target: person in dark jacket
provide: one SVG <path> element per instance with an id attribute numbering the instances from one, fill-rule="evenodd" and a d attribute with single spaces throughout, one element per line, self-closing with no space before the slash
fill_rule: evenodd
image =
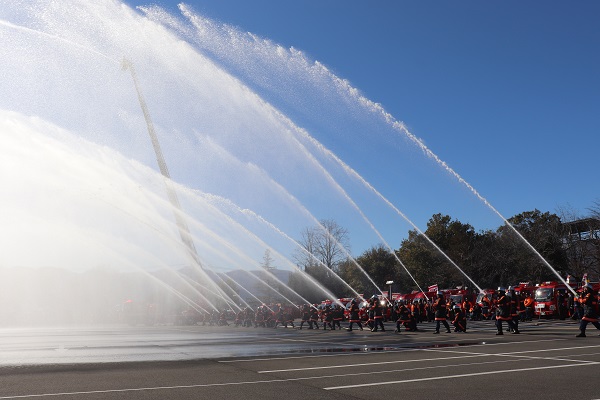
<path id="1" fill-rule="evenodd" d="M 466 314 L 465 311 L 459 306 L 457 304 L 454 308 L 454 321 L 453 319 L 454 332 L 466 332 L 467 322 Z"/>
<path id="2" fill-rule="evenodd" d="M 341 322 L 344 318 L 344 310 L 341 305 L 338 304 L 333 307 L 333 312 L 332 310 L 333 316 L 333 328 L 335 331 L 336 325 L 338 330 L 341 330 Z"/>
<path id="3" fill-rule="evenodd" d="M 316 305 L 313 305 L 312 309 L 311 307 L 311 312 L 309 322 L 309 328 L 307 329 L 319 329 L 318 321 L 319 319 L 319 310 L 318 310 Z"/>
<path id="4" fill-rule="evenodd" d="M 446 302 L 444 298 L 443 292 L 437 292 L 437 297 L 433 304 L 433 308 L 435 313 L 434 318 L 436 322 L 436 326 L 434 334 L 440 334 L 440 324 L 443 324 L 446 329 L 446 333 L 451 333 L 449 325 L 447 321 L 447 307 Z"/>
<path id="5" fill-rule="evenodd" d="M 323 330 L 327 330 L 327 326 L 329 326 L 330 330 L 334 330 L 335 329 L 333 323 L 333 310 L 331 306 L 327 305 L 324 310 L 323 313 L 324 317 L 323 326 Z"/>
<path id="6" fill-rule="evenodd" d="M 498 287 L 498 298 L 496 301 L 497 308 L 496 311 L 496 323 L 497 331 L 496 335 L 503 335 L 503 327 L 502 322 L 506 321 L 508 325 L 509 331 L 515 334 L 519 334 L 520 333 L 518 329 L 515 325 L 513 321 L 513 317 L 511 315 L 511 302 L 510 298 L 506 295 L 506 291 L 504 287 Z"/>
<path id="7" fill-rule="evenodd" d="M 586 337 L 585 331 L 588 323 L 592 323 L 596 328 L 600 330 L 600 324 L 598 321 L 598 315 L 597 311 L 598 303 L 598 296 L 594 292 L 591 284 L 588 283 L 584 288 L 584 291 L 582 295 L 579 299 L 580 304 L 583 306 L 583 316 L 580 322 L 580 333 L 575 337 Z"/>
<path id="8" fill-rule="evenodd" d="M 512 286 L 509 286 L 507 294 L 509 298 L 510 308 L 510 315 L 513 323 L 515 331 L 519 331 L 518 327 L 520 310 L 520 296 L 517 294 Z M 509 328 L 509 332 L 513 332 L 513 328 Z"/>
<path id="9" fill-rule="evenodd" d="M 383 309 L 377 296 L 373 296 L 371 300 L 372 300 L 371 305 L 371 310 L 373 313 L 373 327 L 370 332 L 377 332 L 379 327 L 381 327 L 381 331 L 384 332 L 385 328 L 383 324 Z"/>
<path id="10" fill-rule="evenodd" d="M 303 329 L 303 326 L 306 322 L 309 326 L 309 329 L 312 329 L 312 322 L 310 322 L 310 315 L 311 311 L 310 309 L 310 305 L 306 304 L 302 306 L 302 309 L 301 320 L 299 328 L 300 330 Z"/>
<path id="11" fill-rule="evenodd" d="M 357 323 L 362 332 L 363 328 L 360 318 L 359 311 L 360 309 L 356 301 L 357 300 L 352 300 L 350 308 L 349 326 L 346 330 L 351 331 L 353 330 L 353 323 Z"/>

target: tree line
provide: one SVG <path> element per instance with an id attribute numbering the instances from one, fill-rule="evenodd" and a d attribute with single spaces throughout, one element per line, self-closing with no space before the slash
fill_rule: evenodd
<path id="1" fill-rule="evenodd" d="M 310 277 L 298 272 L 292 274 L 289 284 L 290 288 L 313 302 L 323 300 L 323 293 L 310 282 L 311 278 L 323 285 L 337 298 L 353 296 L 351 288 L 362 294 L 371 295 L 379 292 L 388 280 L 394 280 L 393 291 L 406 293 L 436 284 L 444 288 L 463 286 L 474 288 L 473 281 L 482 288 L 492 288 L 502 285 L 513 285 L 523 281 L 535 283 L 557 279 L 555 274 L 546 264 L 544 260 L 565 279 L 569 275 L 579 280 L 585 273 L 597 280 L 600 275 L 600 237 L 582 239 L 570 224 L 565 224 L 557 214 L 536 210 L 519 213 L 506 221 L 512 226 L 503 225 L 496 229 L 478 232 L 469 224 L 453 219 L 449 215 L 434 214 L 427 223 L 426 238 L 416 230 L 410 230 L 398 249 L 391 251 L 381 244 L 371 247 L 355 258 L 350 257 L 348 231 L 332 220 L 322 220 L 319 226 L 307 228 L 302 233 L 299 242 L 302 246 L 295 256 L 296 265 Z M 600 221 L 600 200 L 590 210 L 591 230 L 598 232 Z"/>

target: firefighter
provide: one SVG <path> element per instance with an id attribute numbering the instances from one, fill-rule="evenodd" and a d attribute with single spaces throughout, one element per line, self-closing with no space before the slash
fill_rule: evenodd
<path id="1" fill-rule="evenodd" d="M 480 305 L 476 302 L 475 301 L 472 307 L 471 318 L 472 321 L 479 321 L 481 320 L 482 310 Z"/>
<path id="2" fill-rule="evenodd" d="M 258 307 L 256 311 L 255 316 L 254 327 L 266 327 L 266 307 L 267 306 L 263 305 L 259 307 Z"/>
<path id="3" fill-rule="evenodd" d="M 466 313 L 462 310 L 460 306 L 456 305 L 454 308 L 454 321 L 453 319 L 454 332 L 466 332 L 467 322 Z"/>
<path id="4" fill-rule="evenodd" d="M 243 322 L 245 314 L 245 310 L 240 310 L 236 315 L 235 322 L 235 327 L 238 327 L 243 324 Z"/>
<path id="5" fill-rule="evenodd" d="M 520 308 L 520 295 L 516 294 L 513 287 L 509 286 L 507 294 L 509 298 L 510 304 L 510 313 L 514 327 L 518 332 L 518 327 Z M 512 332 L 511 328 L 508 330 Z"/>
<path id="6" fill-rule="evenodd" d="M 371 332 L 374 328 L 374 307 L 373 309 L 374 299 L 370 298 L 366 303 L 364 307 L 364 315 L 367 317 L 366 324 Z"/>
<path id="7" fill-rule="evenodd" d="M 285 307 L 283 313 L 283 319 L 284 327 L 287 328 L 290 324 L 292 328 L 295 328 L 294 322 L 293 311 L 291 307 Z"/>
<path id="8" fill-rule="evenodd" d="M 344 318 L 344 310 L 341 305 L 335 305 L 332 312 L 333 314 L 333 329 L 334 331 L 337 325 L 338 330 L 341 330 L 341 322 Z"/>
<path id="9" fill-rule="evenodd" d="M 584 291 L 581 296 L 578 300 L 583 307 L 583 316 L 580 322 L 580 333 L 575 337 L 586 337 L 585 331 L 588 323 L 592 323 L 596 328 L 600 330 L 600 324 L 598 321 L 598 315 L 597 311 L 598 303 L 598 299 L 597 295 L 593 292 L 593 288 L 591 284 L 587 283 L 584 287 Z"/>
<path id="10" fill-rule="evenodd" d="M 223 310 L 219 315 L 218 325 L 221 326 L 229 326 L 229 324 L 227 321 L 227 310 Z"/>
<path id="11" fill-rule="evenodd" d="M 253 326 L 255 313 L 250 307 L 248 307 L 245 309 L 245 313 L 243 322 L 243 326 L 244 326 L 248 328 L 252 326 Z"/>
<path id="12" fill-rule="evenodd" d="M 350 307 L 349 314 L 349 325 L 347 329 L 348 331 L 352 331 L 353 329 L 353 323 L 357 323 L 361 331 L 363 330 L 363 327 L 361 322 L 359 313 L 360 309 L 356 301 L 357 300 L 352 300 Z"/>
<path id="13" fill-rule="evenodd" d="M 533 313 L 534 301 L 532 296 L 529 292 L 523 303 L 525 308 L 525 320 L 528 321 L 532 321 L 533 315 Z"/>
<path id="14" fill-rule="evenodd" d="M 284 313 L 283 308 L 279 308 L 277 312 L 275 314 L 275 322 L 273 328 L 277 328 L 277 327 L 279 324 L 284 325 Z"/>
<path id="15" fill-rule="evenodd" d="M 566 300 L 565 295 L 563 292 L 559 292 L 557 298 L 557 306 L 558 310 L 559 320 L 565 320 L 567 315 L 568 310 L 566 304 Z"/>
<path id="16" fill-rule="evenodd" d="M 398 318 L 396 322 L 396 328 L 395 333 L 401 333 L 401 327 L 404 326 L 406 331 L 416 331 L 416 322 L 409 308 L 405 305 L 403 301 L 399 301 L 396 307 L 396 312 Z"/>
<path id="17" fill-rule="evenodd" d="M 506 296 L 506 289 L 503 287 L 498 287 L 498 294 L 496 314 L 496 323 L 497 331 L 496 335 L 503 335 L 502 321 L 506 321 L 508 325 L 510 331 L 515 334 L 519 334 L 520 333 L 517 327 L 514 325 L 511 314 L 510 300 L 508 296 Z"/>
<path id="18" fill-rule="evenodd" d="M 409 305 L 409 309 L 411 313 L 411 314 L 415 320 L 415 323 L 422 322 L 422 316 L 419 303 L 416 299 Z"/>
<path id="19" fill-rule="evenodd" d="M 323 313 L 324 317 L 323 326 L 323 330 L 327 330 L 327 326 L 329 326 L 330 330 L 334 330 L 333 321 L 333 311 L 330 305 L 327 305 L 324 310 Z"/>
<path id="20" fill-rule="evenodd" d="M 300 324 L 299 329 L 302 330 L 304 323 L 308 323 L 309 327 L 308 329 L 312 329 L 312 324 L 310 321 L 310 306 L 307 304 L 305 304 L 302 309 L 301 323 Z"/>
<path id="21" fill-rule="evenodd" d="M 434 317 L 436 322 L 436 326 L 434 334 L 440 334 L 440 324 L 442 323 L 446 329 L 446 333 L 451 333 L 449 325 L 447 321 L 447 314 L 446 303 L 444 297 L 443 292 L 439 291 L 437 293 L 437 297 L 434 302 L 432 306 L 435 312 L 435 316 Z"/>
<path id="22" fill-rule="evenodd" d="M 377 332 L 379 327 L 381 327 L 381 331 L 385 333 L 385 328 L 383 324 L 383 310 L 378 298 L 375 294 L 372 298 L 371 309 L 373 313 L 373 326 L 370 332 Z"/>
<path id="23" fill-rule="evenodd" d="M 319 319 L 319 312 L 315 304 L 311 309 L 311 311 L 309 323 L 309 328 L 307 329 L 319 329 L 318 321 Z"/>
<path id="24" fill-rule="evenodd" d="M 484 295 L 481 301 L 482 313 L 483 319 L 487 320 L 491 318 L 491 312 L 490 314 L 491 308 L 491 302 L 489 297 L 488 294 L 484 294 Z"/>
<path id="25" fill-rule="evenodd" d="M 465 295 L 462 305 L 462 308 L 465 314 L 465 318 L 472 314 L 472 305 L 471 303 Z"/>
<path id="26" fill-rule="evenodd" d="M 408 321 L 408 315 L 410 312 L 402 300 L 396 302 L 396 304 L 394 308 L 394 313 L 396 317 L 396 328 L 394 332 L 396 333 L 400 333 L 401 332 L 401 328 L 404 324 L 404 323 Z"/>

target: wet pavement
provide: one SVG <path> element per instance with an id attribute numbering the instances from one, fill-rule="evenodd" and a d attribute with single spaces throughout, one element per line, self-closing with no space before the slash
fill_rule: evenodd
<path id="1" fill-rule="evenodd" d="M 400 334 L 393 333 L 394 325 L 388 323 L 386 332 L 355 331 L 338 330 L 334 331 L 282 328 L 273 329 L 226 326 L 143 326 L 133 327 L 125 326 L 29 328 L 10 328 L 0 329 L 0 366 L 131 362 L 158 361 L 173 361 L 287 354 L 315 354 L 383 351 L 406 348 L 429 348 L 473 345 L 495 340 L 495 330 L 491 321 L 473 322 L 468 333 L 459 333 L 432 335 L 433 324 L 421 324 L 422 332 L 404 332 Z M 527 323 L 521 326 L 532 333 L 539 332 L 569 335 L 577 330 L 575 322 L 542 321 L 541 323 Z"/>
<path id="2" fill-rule="evenodd" d="M 594 385 L 580 385 L 576 382 L 594 382 L 600 372 L 600 339 L 596 330 L 589 329 L 587 338 L 575 338 L 577 323 L 569 321 L 551 321 L 531 322 L 522 325 L 522 334 L 497 336 L 492 321 L 471 323 L 469 332 L 433 335 L 433 324 L 422 324 L 422 332 L 394 333 L 390 323 L 386 332 L 337 331 L 190 326 L 121 327 L 84 327 L 0 329 L 0 399 L 46 398 L 57 399 L 204 399 L 228 399 L 243 396 L 245 400 L 326 398 L 331 399 L 371 399 L 375 397 L 418 399 L 429 396 L 466 400 L 501 394 L 514 398 L 573 398 L 594 400 L 599 398 Z"/>

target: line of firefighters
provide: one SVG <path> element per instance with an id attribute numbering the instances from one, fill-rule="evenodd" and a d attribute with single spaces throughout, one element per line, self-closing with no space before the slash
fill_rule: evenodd
<path id="1" fill-rule="evenodd" d="M 347 331 L 353 331 L 356 327 L 361 330 L 368 329 L 372 332 L 385 332 L 384 322 L 391 320 L 396 322 L 395 332 L 408 331 L 419 331 L 418 324 L 426 321 L 435 323 L 435 334 L 439 334 L 442 325 L 447 333 L 451 332 L 449 320 L 456 332 L 467 332 L 467 320 L 495 319 L 496 335 L 504 335 L 503 325 L 505 321 L 509 332 L 519 334 L 519 322 L 533 319 L 533 297 L 529 294 L 522 297 L 510 286 L 507 291 L 504 287 L 499 287 L 494 296 L 484 295 L 480 302 L 470 301 L 466 296 L 460 305 L 445 297 L 443 292 L 437 292 L 436 297 L 427 301 L 422 299 L 409 302 L 398 300 L 392 303 L 381 300 L 377 295 L 363 302 L 354 299 L 345 307 L 338 304 L 328 304 L 321 306 L 306 304 L 300 307 L 299 314 L 296 307 L 276 305 L 262 305 L 254 311 L 248 307 L 238 312 L 233 323 L 237 327 L 296 327 L 294 321 L 299 317 L 301 321 L 297 329 L 320 329 L 320 323 L 324 330 L 342 330 L 342 321 L 348 321 Z M 585 337 L 586 326 L 590 323 L 600 330 L 598 303 L 598 295 L 588 283 L 582 289 L 581 295 L 576 298 L 575 311 L 581 306 L 580 315 L 574 314 L 573 318 L 580 318 L 580 332 L 576 337 Z M 227 312 L 215 313 L 205 315 L 201 321 L 202 325 L 229 325 Z"/>

